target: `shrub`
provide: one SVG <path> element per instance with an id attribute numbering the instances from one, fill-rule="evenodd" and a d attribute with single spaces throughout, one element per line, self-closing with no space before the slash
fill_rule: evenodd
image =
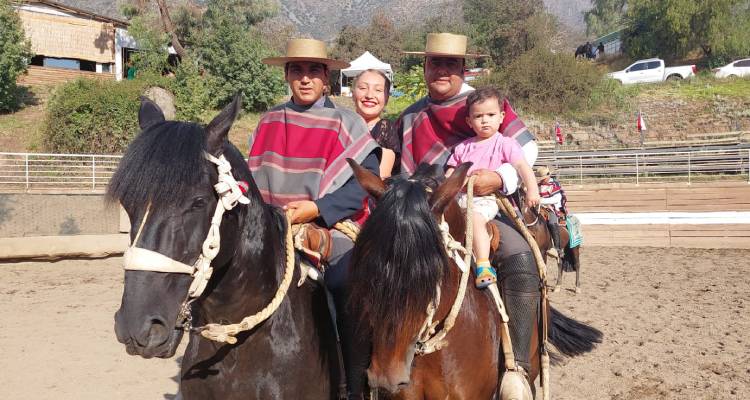
<path id="1" fill-rule="evenodd" d="M 479 84 L 490 84 L 508 92 L 513 103 L 527 110 L 541 114 L 557 114 L 579 109 L 585 105 L 594 87 L 601 82 L 604 73 L 588 61 L 577 61 L 569 54 L 553 53 L 546 49 L 540 48 L 535 48 L 521 56 L 499 71 L 482 80 Z"/>
<path id="2" fill-rule="evenodd" d="M 406 73 L 396 73 L 394 79 L 394 87 L 413 100 L 411 101 L 424 97 L 427 93 L 427 88 L 424 79 L 423 67 L 421 64 L 412 66 Z"/>
<path id="3" fill-rule="evenodd" d="M 46 117 L 42 130 L 44 146 L 48 151 L 68 153 L 122 153 L 134 136 L 139 131 L 137 119 L 139 107 L 139 97 L 150 83 L 143 79 L 122 82 L 79 79 L 59 86 L 49 100 Z"/>
<path id="4" fill-rule="evenodd" d="M 17 77 L 26 71 L 28 61 L 31 57 L 30 45 L 24 34 L 20 19 L 10 4 L 8 0 L 0 0 L 0 112 L 15 110 L 18 106 L 18 95 L 16 81 Z"/>

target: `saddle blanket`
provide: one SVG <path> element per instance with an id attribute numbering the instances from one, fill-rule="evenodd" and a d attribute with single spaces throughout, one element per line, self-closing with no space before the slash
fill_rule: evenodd
<path id="1" fill-rule="evenodd" d="M 570 248 L 575 248 L 579 246 L 583 243 L 583 235 L 581 229 L 581 224 L 578 218 L 574 215 L 568 215 L 566 218 L 566 227 L 569 233 L 570 237 L 569 242 Z"/>

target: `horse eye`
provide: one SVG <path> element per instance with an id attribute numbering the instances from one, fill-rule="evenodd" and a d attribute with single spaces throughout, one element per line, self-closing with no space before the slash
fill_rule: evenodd
<path id="1" fill-rule="evenodd" d="M 194 199 L 191 205 L 191 209 L 195 210 L 204 208 L 207 204 L 206 200 L 203 198 L 199 197 L 199 198 Z"/>

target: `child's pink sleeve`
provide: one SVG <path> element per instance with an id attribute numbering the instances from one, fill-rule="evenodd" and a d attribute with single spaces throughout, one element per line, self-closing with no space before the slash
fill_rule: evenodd
<path id="1" fill-rule="evenodd" d="M 522 149 L 517 140 L 510 138 L 505 137 L 501 148 L 501 152 L 505 163 L 515 163 L 519 161 L 525 161 L 525 157 Z"/>
<path id="2" fill-rule="evenodd" d="M 451 153 L 446 164 L 451 167 L 456 167 L 461 164 L 461 159 L 459 154 L 462 152 L 463 146 L 464 148 L 463 143 L 459 143 L 458 145 L 454 147 L 453 151 Z"/>

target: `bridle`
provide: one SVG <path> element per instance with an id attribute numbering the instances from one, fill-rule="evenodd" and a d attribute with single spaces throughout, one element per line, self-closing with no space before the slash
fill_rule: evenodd
<path id="1" fill-rule="evenodd" d="M 225 212 L 231 210 L 239 204 L 249 204 L 250 200 L 244 195 L 237 180 L 231 175 L 231 165 L 223 154 L 217 157 L 205 151 L 203 157 L 216 166 L 218 173 L 218 181 L 214 186 L 218 199 L 207 236 L 201 247 L 201 252 L 196 261 L 191 265 L 186 264 L 152 250 L 138 247 L 137 243 L 149 214 L 150 204 L 145 213 L 136 236 L 124 254 L 124 270 L 131 270 L 188 274 L 193 278 L 186 297 L 181 305 L 177 323 L 186 331 L 191 329 L 191 321 L 190 306 L 193 301 L 202 295 L 213 272 L 212 261 L 218 254 L 220 249 L 220 225 Z"/>

